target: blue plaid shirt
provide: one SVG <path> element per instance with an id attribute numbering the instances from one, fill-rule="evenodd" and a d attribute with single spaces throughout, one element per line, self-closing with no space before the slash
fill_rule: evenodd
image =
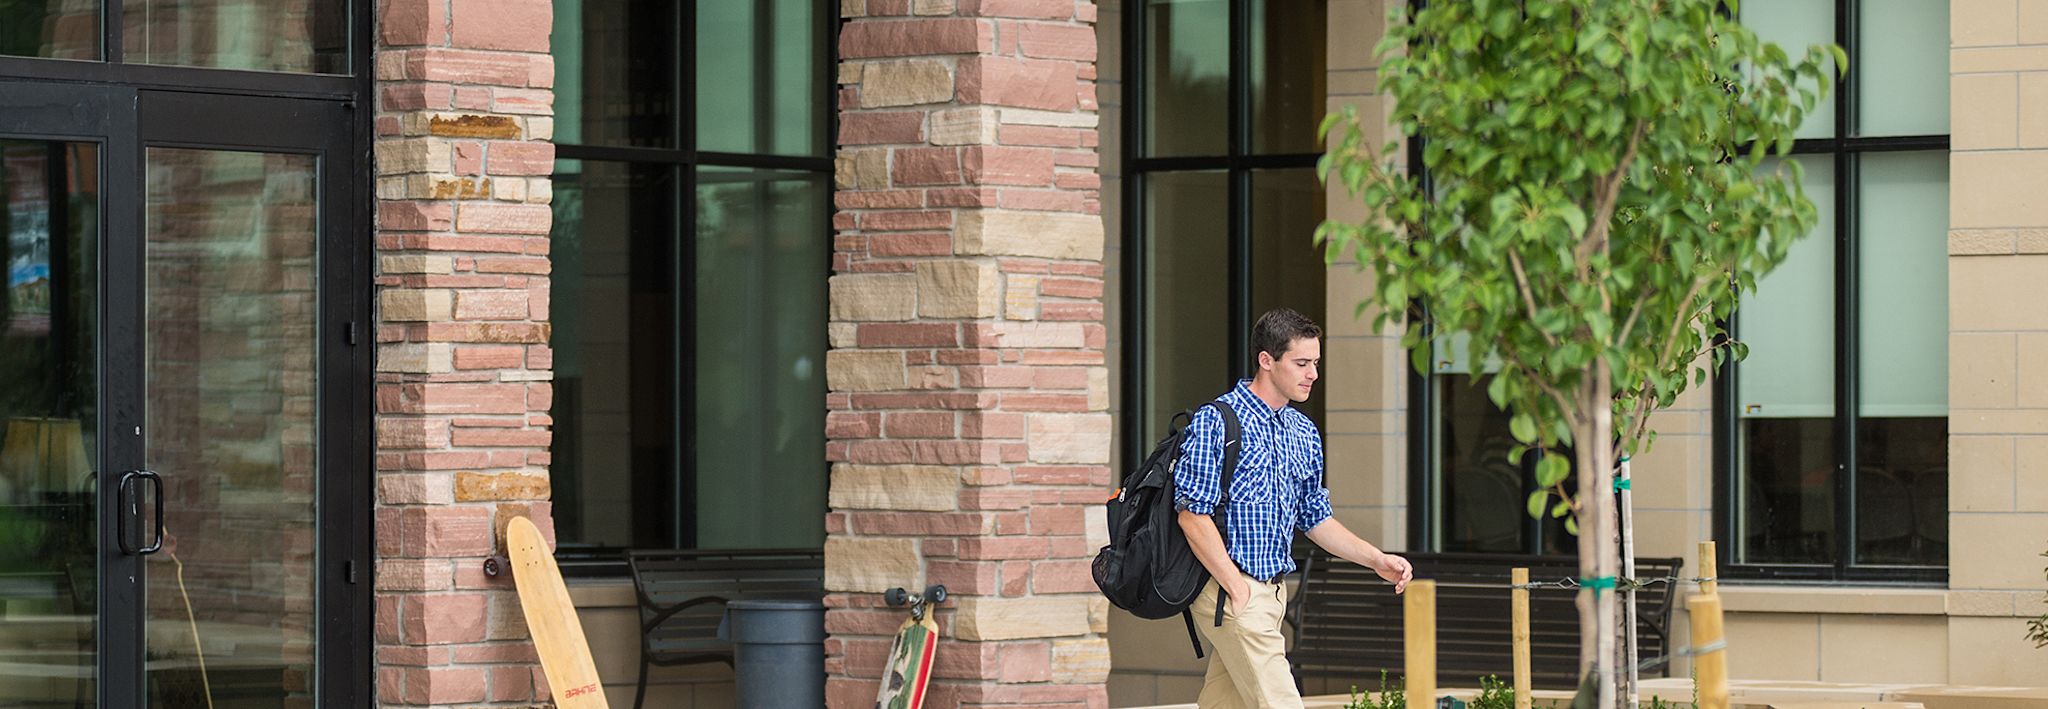
<path id="1" fill-rule="evenodd" d="M 1265 581 L 1296 570 L 1290 551 L 1294 529 L 1309 530 L 1333 515 L 1323 480 L 1324 458 L 1318 429 L 1306 415 L 1288 405 L 1274 411 L 1251 391 L 1248 380 L 1243 380 L 1219 399 L 1231 405 L 1240 422 L 1241 436 L 1238 468 L 1233 474 L 1224 534 L 1229 556 L 1246 574 Z M 1213 515 L 1219 499 L 1218 491 L 1223 452 L 1223 421 L 1218 410 L 1206 406 L 1197 410 L 1182 445 L 1183 455 L 1175 468 L 1176 507 L 1199 514 Z"/>

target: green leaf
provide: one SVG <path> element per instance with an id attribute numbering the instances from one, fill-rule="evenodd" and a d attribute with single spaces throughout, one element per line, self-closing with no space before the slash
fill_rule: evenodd
<path id="1" fill-rule="evenodd" d="M 1516 413 L 1511 418 L 1510 424 L 1511 432 L 1515 439 L 1524 443 L 1535 443 L 1538 435 L 1535 421 L 1528 413 Z"/>
<path id="2" fill-rule="evenodd" d="M 1587 215 L 1577 203 L 1567 202 L 1558 206 L 1556 212 L 1565 221 L 1574 237 L 1582 237 L 1587 228 Z"/>
<path id="3" fill-rule="evenodd" d="M 1531 493 L 1528 497 L 1526 506 L 1528 513 L 1531 518 L 1539 519 L 1542 517 L 1549 493 L 1546 491 L 1540 490 Z"/>
<path id="4" fill-rule="evenodd" d="M 1555 454 L 1546 455 L 1538 462 L 1536 472 L 1538 486 L 1548 489 L 1562 483 L 1569 475 L 1569 464 L 1564 456 Z"/>
<path id="5" fill-rule="evenodd" d="M 1550 513 L 1550 517 L 1555 518 L 1561 518 L 1570 512 L 1570 504 L 1561 500 L 1551 507 Z"/>
<path id="6" fill-rule="evenodd" d="M 1565 525 L 1567 533 L 1576 536 L 1579 534 L 1579 528 L 1576 522 L 1576 516 L 1569 516 L 1565 518 Z"/>

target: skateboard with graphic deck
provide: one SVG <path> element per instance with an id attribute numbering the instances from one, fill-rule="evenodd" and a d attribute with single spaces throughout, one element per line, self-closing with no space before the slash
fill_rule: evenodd
<path id="1" fill-rule="evenodd" d="M 926 587 L 923 594 L 912 594 L 899 587 L 890 589 L 884 594 L 885 601 L 892 607 L 909 604 L 911 615 L 899 628 L 886 663 L 876 703 L 877 709 L 921 709 L 928 689 L 938 638 L 938 631 L 934 616 L 936 607 L 946 601 L 947 593 L 943 585 Z"/>
<path id="2" fill-rule="evenodd" d="M 609 709 L 585 636 L 552 552 L 536 526 L 527 517 L 515 517 L 509 523 L 506 536 L 515 583 L 526 622 L 555 702 L 562 709 Z"/>

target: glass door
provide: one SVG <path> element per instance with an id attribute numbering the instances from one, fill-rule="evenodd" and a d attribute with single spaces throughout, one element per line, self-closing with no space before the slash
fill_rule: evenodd
<path id="1" fill-rule="evenodd" d="M 106 353 L 101 333 L 106 170 L 111 156 L 106 149 L 110 96 L 103 92 L 81 94 L 42 87 L 0 84 L 0 463 L 0 706 L 94 706 L 101 695 L 99 656 L 110 628 L 101 620 L 101 578 L 134 566 L 115 559 L 113 568 L 102 567 L 102 543 L 110 515 L 101 495 L 100 461 L 108 455 L 101 360 Z"/>
<path id="2" fill-rule="evenodd" d="M 299 707 L 314 704 L 329 671 L 352 671 L 316 662 L 330 632 L 348 633 L 322 620 L 349 617 L 347 587 L 353 580 L 351 467 L 360 459 L 350 455 L 352 343 L 349 232 L 351 196 L 346 108 L 338 102 L 143 91 L 138 98 L 142 150 L 140 263 L 142 470 L 123 490 L 141 499 L 146 550 L 141 614 L 143 690 L 151 706 Z"/>
<path id="3" fill-rule="evenodd" d="M 0 296 L 0 707 L 260 707 L 353 706 L 369 702 L 368 494 L 366 348 L 357 344 L 367 246 L 355 232 L 353 132 L 344 102 L 0 82 L 0 259 L 7 275 Z"/>

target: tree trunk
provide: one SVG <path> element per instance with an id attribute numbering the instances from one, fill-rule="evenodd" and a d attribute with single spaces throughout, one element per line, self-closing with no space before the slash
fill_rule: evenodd
<path id="1" fill-rule="evenodd" d="M 1617 578 L 1616 522 L 1612 494 L 1614 459 L 1611 385 L 1607 363 L 1598 357 L 1586 373 L 1586 381 L 1579 389 L 1579 413 L 1574 418 L 1574 446 L 1579 484 L 1578 539 L 1580 574 L 1584 580 Z M 1611 586 L 1605 589 L 1591 588 L 1579 591 L 1582 673 L 1594 674 L 1599 693 L 1599 708 L 1614 709 L 1619 706 L 1615 688 L 1617 647 L 1616 594 Z"/>

